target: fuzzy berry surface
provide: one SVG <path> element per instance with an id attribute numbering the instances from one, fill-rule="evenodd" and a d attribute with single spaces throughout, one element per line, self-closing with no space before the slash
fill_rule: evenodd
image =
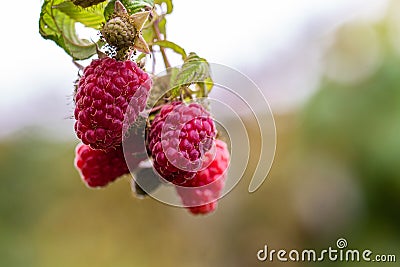
<path id="1" fill-rule="evenodd" d="M 121 147 L 107 152 L 93 149 L 87 145 L 80 144 L 76 147 L 75 158 L 75 166 L 79 172 L 84 183 L 89 187 L 103 187 L 125 174 L 129 173 L 129 170 L 125 161 L 124 155 Z"/>
<path id="2" fill-rule="evenodd" d="M 207 167 L 196 174 L 193 179 L 189 180 L 180 186 L 176 187 L 177 192 L 181 198 L 184 205 L 192 214 L 206 214 L 215 210 L 217 206 L 217 199 L 219 198 L 225 183 L 230 156 L 226 143 L 220 140 L 215 140 L 216 150 L 215 157 L 213 157 L 213 153 L 207 153 L 206 156 Z"/>
<path id="3" fill-rule="evenodd" d="M 110 58 L 94 59 L 90 65 L 85 68 L 83 74 L 78 83 L 75 99 L 75 110 L 74 114 L 76 121 L 75 126 L 75 130 L 78 137 L 84 144 L 89 145 L 95 149 L 102 149 L 106 150 L 121 145 L 124 121 L 128 115 L 129 123 L 133 123 L 136 119 L 138 115 L 145 107 L 150 88 L 152 83 L 148 74 L 141 69 L 133 62 L 129 60 L 125 61 L 120 61 Z"/>
<path id="4" fill-rule="evenodd" d="M 210 114 L 202 105 L 195 103 L 187 105 L 181 102 L 174 102 L 163 106 L 159 113 L 155 117 L 148 132 L 147 140 L 148 148 L 148 153 L 152 156 L 154 169 L 166 180 L 175 184 L 181 184 L 193 178 L 198 170 L 203 166 L 203 160 L 205 153 L 211 149 L 215 140 L 216 130 L 213 119 Z"/>

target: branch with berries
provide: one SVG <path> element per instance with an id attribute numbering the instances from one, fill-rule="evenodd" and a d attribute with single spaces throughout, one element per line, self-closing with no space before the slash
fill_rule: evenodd
<path id="1" fill-rule="evenodd" d="M 75 84 L 74 104 L 75 132 L 81 143 L 76 147 L 75 165 L 86 185 L 91 188 L 101 188 L 123 176 L 130 174 L 134 177 L 133 186 L 138 196 L 145 196 L 165 185 L 174 185 L 184 207 L 194 214 L 206 214 L 214 211 L 223 190 L 230 158 L 227 144 L 221 140 L 211 113 L 207 98 L 213 86 L 209 63 L 193 52 L 188 54 L 182 47 L 166 39 L 166 18 L 173 10 L 172 0 L 45 0 L 42 7 L 39 23 L 39 30 L 42 37 L 53 41 L 69 55 L 79 69 L 79 77 Z M 97 31 L 100 37 L 95 41 L 81 38 L 76 28 L 79 23 L 86 27 Z M 167 54 L 172 51 L 182 56 L 182 66 L 172 67 Z M 155 75 L 157 59 L 162 59 L 165 70 L 163 75 Z M 84 67 L 77 61 L 91 59 L 90 64 Z M 150 66 L 151 71 L 145 70 Z"/>

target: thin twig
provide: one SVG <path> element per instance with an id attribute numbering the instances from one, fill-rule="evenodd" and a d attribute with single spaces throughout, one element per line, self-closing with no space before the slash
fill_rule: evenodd
<path id="1" fill-rule="evenodd" d="M 153 25 L 153 29 L 156 34 L 156 37 L 158 41 L 162 41 L 161 34 L 159 28 L 159 19 L 158 19 L 154 21 Z M 171 67 L 171 66 L 168 60 L 164 47 L 161 47 L 160 45 L 160 51 L 162 55 L 165 66 L 167 69 Z"/>

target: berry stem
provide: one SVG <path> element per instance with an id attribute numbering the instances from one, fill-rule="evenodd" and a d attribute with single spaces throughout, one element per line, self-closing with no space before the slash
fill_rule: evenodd
<path id="1" fill-rule="evenodd" d="M 152 74 L 155 74 L 155 69 L 156 61 L 154 52 L 151 46 L 151 50 L 152 64 Z"/>
<path id="2" fill-rule="evenodd" d="M 162 41 L 163 39 L 162 37 L 161 39 L 161 34 L 159 28 L 159 19 L 155 20 L 152 26 L 155 33 L 158 41 Z M 167 69 L 171 67 L 170 62 L 169 64 L 168 58 L 167 56 L 164 48 L 160 46 L 160 51 L 162 55 L 165 66 Z"/>
<path id="3" fill-rule="evenodd" d="M 150 109 L 146 110 L 145 109 L 145 113 L 150 114 L 158 111 L 165 105 L 158 105 L 160 106 L 156 106 Z"/>

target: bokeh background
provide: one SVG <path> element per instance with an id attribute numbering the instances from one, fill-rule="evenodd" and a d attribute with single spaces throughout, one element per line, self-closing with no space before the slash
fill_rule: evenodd
<path id="1" fill-rule="evenodd" d="M 398 263 L 368 263 L 369 266 L 398 266 L 400 257 L 400 2 L 380 0 L 315 1 L 309 0 L 252 1 L 194 1 L 174 0 L 175 10 L 169 19 L 168 30 L 170 39 L 214 62 L 234 67 L 254 80 L 267 97 L 275 117 L 277 132 L 277 147 L 275 160 L 267 179 L 258 191 L 252 194 L 247 192 L 250 177 L 244 177 L 235 189 L 221 200 L 217 212 L 206 217 L 194 217 L 183 209 L 168 206 L 151 199 L 140 200 L 133 197 L 128 178 L 122 179 L 103 190 L 88 190 L 73 167 L 74 148 L 77 143 L 73 130 L 72 82 L 76 79 L 77 71 L 68 56 L 51 42 L 40 39 L 37 26 L 41 1 L 6 1 L 0 20 L 2 32 L 0 74 L 0 266 L 15 267 L 161 266 L 279 266 L 284 263 L 257 261 L 256 254 L 265 244 L 274 249 L 320 249 L 335 245 L 337 238 L 346 238 L 350 248 L 369 249 L 376 254 L 396 254 Z M 303 263 L 292 264 L 292 266 L 345 266 L 353 264 L 337 262 Z"/>

